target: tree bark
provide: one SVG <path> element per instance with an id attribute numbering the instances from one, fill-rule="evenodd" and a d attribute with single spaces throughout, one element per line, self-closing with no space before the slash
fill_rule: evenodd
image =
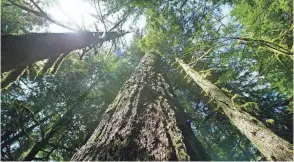
<path id="1" fill-rule="evenodd" d="M 50 58 L 50 57 L 57 56 L 57 57 L 63 53 L 66 53 L 76 49 L 84 48 L 92 44 L 103 43 L 101 42 L 112 40 L 119 37 L 124 35 L 125 33 L 110 32 L 105 34 L 104 38 L 100 38 L 103 33 L 101 32 L 89 32 L 87 33 L 38 33 L 22 35 L 1 35 L 1 50 L 2 54 L 1 63 L 1 73 L 5 72 L 25 66 L 29 65 L 35 62 Z"/>
<path id="2" fill-rule="evenodd" d="M 62 57 L 66 57 L 71 51 L 87 47 L 93 44 L 103 43 L 103 42 L 115 39 L 122 36 L 127 33 L 109 32 L 105 33 L 99 32 L 88 32 L 86 33 L 38 33 L 22 35 L 1 35 L 1 74 L 9 72 L 6 77 L 2 76 L 1 85 L 1 90 L 9 87 L 14 81 L 18 80 L 19 76 L 23 75 L 27 68 L 34 63 L 45 59 L 49 59 L 49 60 L 45 67 L 50 68 L 55 62 L 56 66 L 62 62 Z M 56 71 L 57 67 L 54 67 L 54 71 Z M 44 70 L 49 70 L 45 68 Z"/>
<path id="3" fill-rule="evenodd" d="M 102 120 L 86 144 L 79 149 L 78 153 L 74 154 L 71 160 L 75 161 L 118 160 L 125 160 L 129 161 L 134 160 L 209 160 L 208 156 L 190 128 L 185 122 L 186 119 L 184 111 L 176 100 L 175 95 L 167 82 L 159 71 L 159 57 L 155 54 L 148 54 L 144 56 L 133 75 L 124 85 L 113 102 L 106 111 Z"/>
<path id="4" fill-rule="evenodd" d="M 233 124 L 238 128 L 240 132 L 246 136 L 257 148 L 268 160 L 275 161 L 293 161 L 293 147 L 290 143 L 278 136 L 269 129 L 260 121 L 256 118 L 243 110 L 231 101 L 231 99 L 224 94 L 220 89 L 209 81 L 203 78 L 198 72 L 194 70 L 187 64 L 182 61 L 177 59 L 177 61 L 185 72 L 211 97 L 215 101 L 217 105 L 221 107 L 223 111 L 228 117 Z"/>

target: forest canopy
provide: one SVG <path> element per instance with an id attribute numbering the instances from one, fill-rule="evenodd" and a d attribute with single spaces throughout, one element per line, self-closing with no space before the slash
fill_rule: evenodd
<path id="1" fill-rule="evenodd" d="M 293 161 L 293 29 L 293 1 L 283 0 L 107 0 L 1 0 L 1 161 L 21 161 L 52 160 L 58 161 L 111 160 L 149 160 L 252 161 Z"/>

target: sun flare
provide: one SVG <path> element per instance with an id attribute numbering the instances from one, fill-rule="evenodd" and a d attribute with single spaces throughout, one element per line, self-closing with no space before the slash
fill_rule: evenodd
<path id="1" fill-rule="evenodd" d="M 70 24 L 71 24 L 80 28 L 88 27 L 94 24 L 95 20 L 95 18 L 89 14 L 91 13 L 95 13 L 95 9 L 91 4 L 86 2 L 82 0 L 56 0 L 55 5 L 48 9 L 49 14 L 56 20 L 60 22 L 64 22 Z M 50 31 L 58 32 L 62 32 L 68 29 L 63 29 L 57 26 L 52 24 L 51 26 L 50 24 Z"/>

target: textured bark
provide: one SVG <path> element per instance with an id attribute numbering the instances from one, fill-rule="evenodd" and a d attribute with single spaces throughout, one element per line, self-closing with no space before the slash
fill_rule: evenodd
<path id="1" fill-rule="evenodd" d="M 106 111 L 102 120 L 87 143 L 70 159 L 76 161 L 101 160 L 209 160 L 209 158 L 201 145 L 197 140 L 190 127 L 185 122 L 185 115 L 183 110 L 178 103 L 172 90 L 159 72 L 158 59 L 157 55 L 146 54 L 138 66 L 135 72 L 131 77 L 124 85 L 113 102 Z"/>
<path id="2" fill-rule="evenodd" d="M 181 60 L 177 60 L 180 65 L 191 78 L 217 103 L 217 105 L 221 107 L 223 111 L 228 117 L 233 124 L 238 128 L 240 132 L 246 136 L 257 148 L 268 160 L 281 161 L 293 161 L 293 147 L 290 143 L 278 136 L 269 129 L 260 121 L 256 118 L 248 113 L 244 111 L 233 103 L 230 98 L 229 98 L 216 86 L 209 81 L 203 78 L 198 72 L 194 70 L 187 64 L 186 64 Z"/>

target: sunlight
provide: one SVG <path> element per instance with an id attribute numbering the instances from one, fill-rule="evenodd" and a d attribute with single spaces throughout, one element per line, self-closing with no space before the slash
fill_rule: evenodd
<path id="1" fill-rule="evenodd" d="M 116 161 L 120 160 L 193 161 L 293 161 L 293 26 L 292 1 L 256 0 L 247 1 L 235 0 L 55 0 L 2 0 L 1 5 L 1 131 L 1 161 Z"/>
<path id="2" fill-rule="evenodd" d="M 95 10 L 93 6 L 92 6 L 88 3 L 82 0 L 57 0 L 52 7 L 48 9 L 48 11 L 52 17 L 56 20 L 60 22 L 65 22 L 69 24 L 72 24 L 81 28 L 84 28 L 83 25 L 87 28 L 88 28 L 94 24 L 95 20 L 96 19 L 88 14 L 91 13 L 95 13 Z M 52 32 L 61 32 L 70 31 L 59 26 L 51 24 L 53 25 L 50 25 L 49 30 Z"/>
<path id="3" fill-rule="evenodd" d="M 94 24 L 95 22 L 100 32 L 101 31 L 105 31 L 104 27 L 102 23 L 97 22 L 97 19 L 89 14 L 98 15 L 95 8 L 93 3 L 92 5 L 91 2 L 83 0 L 56 0 L 51 2 L 51 6 L 45 10 L 54 20 L 62 23 L 67 25 L 79 27 L 81 29 L 86 29 L 89 31 L 96 31 Z M 141 15 L 138 21 L 134 23 L 132 15 L 122 26 L 122 30 L 126 31 L 130 31 L 131 28 L 136 29 L 134 28 L 141 29 L 145 28 L 146 23 L 146 19 L 144 15 Z M 74 32 L 70 30 L 62 27 L 53 23 L 50 23 L 48 29 L 47 27 L 46 32 L 58 33 L 69 32 Z M 118 21 L 119 13 L 116 13 L 106 18 L 110 21 L 114 23 Z M 124 36 L 124 38 L 129 45 L 135 33 L 132 32 Z M 35 32 L 45 32 L 44 30 L 39 30 Z M 112 27 L 113 25 L 109 26 L 108 25 L 108 29 Z M 104 7 L 102 4 L 101 9 L 102 7 L 102 11 Z"/>

